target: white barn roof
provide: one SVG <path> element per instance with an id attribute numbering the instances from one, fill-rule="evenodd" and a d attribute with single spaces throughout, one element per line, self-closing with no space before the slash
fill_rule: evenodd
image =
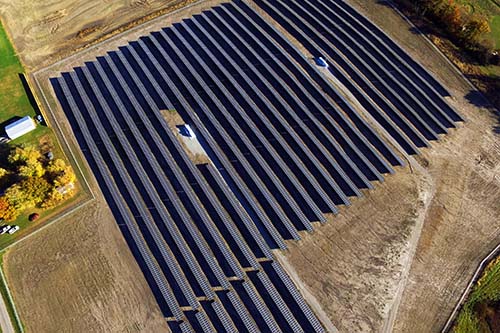
<path id="1" fill-rule="evenodd" d="M 27 116 L 26 116 L 10 124 L 5 127 L 5 131 L 8 137 L 13 140 L 35 129 L 36 127 L 35 123 L 31 117 Z"/>

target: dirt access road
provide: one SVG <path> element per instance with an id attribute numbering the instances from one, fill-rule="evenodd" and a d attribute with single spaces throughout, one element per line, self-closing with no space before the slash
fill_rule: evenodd
<path id="1" fill-rule="evenodd" d="M 8 32 L 12 37 L 16 48 L 25 66 L 30 70 L 43 67 L 91 44 L 159 15 L 177 9 L 195 1 L 193 0 L 120 0 L 116 1 L 56 0 L 41 1 L 23 0 L 0 0 L 0 15 L 5 22 Z"/>

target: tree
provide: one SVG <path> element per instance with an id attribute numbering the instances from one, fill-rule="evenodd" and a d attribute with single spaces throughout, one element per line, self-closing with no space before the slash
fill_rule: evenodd
<path id="1" fill-rule="evenodd" d="M 41 208 L 42 208 L 46 209 L 55 207 L 58 204 L 64 199 L 64 197 L 57 189 L 53 188 L 46 196 L 43 202 L 40 204 Z"/>
<path id="2" fill-rule="evenodd" d="M 490 27 L 488 21 L 483 17 L 477 16 L 473 16 L 464 24 L 463 33 L 464 37 L 466 38 L 468 42 L 476 42 L 480 36 L 486 33 L 490 32 Z"/>
<path id="3" fill-rule="evenodd" d="M 57 187 L 64 186 L 75 181 L 76 177 L 71 167 L 65 163 L 63 159 L 56 159 L 51 161 L 47 167 L 47 179 Z"/>
<path id="4" fill-rule="evenodd" d="M 19 176 L 24 177 L 22 178 L 35 177 L 41 177 L 44 175 L 45 171 L 41 163 L 42 162 L 37 161 L 35 162 L 20 166 L 18 172 Z"/>
<path id="5" fill-rule="evenodd" d="M 15 184 L 11 186 L 5 191 L 5 197 L 10 204 L 18 210 L 21 210 L 25 208 L 26 200 L 25 195 L 21 189 L 20 185 L 19 184 Z"/>
<path id="6" fill-rule="evenodd" d="M 11 205 L 9 201 L 4 197 L 0 197 L 0 219 L 4 219 L 6 221 L 12 221 L 16 219 L 18 217 L 19 213 L 13 205 Z"/>
<path id="7" fill-rule="evenodd" d="M 13 149 L 9 155 L 8 159 L 9 163 L 14 164 L 20 164 L 33 163 L 40 160 L 42 156 L 39 150 L 33 146 L 29 146 L 23 147 L 18 146 Z"/>
<path id="8" fill-rule="evenodd" d="M 12 150 L 8 158 L 9 163 L 18 168 L 19 175 L 24 178 L 31 177 L 42 177 L 45 171 L 41 162 L 42 155 L 39 150 L 32 146 L 28 146 L 26 147 L 17 147 Z"/>
<path id="9" fill-rule="evenodd" d="M 19 210 L 34 207 L 42 203 L 51 189 L 51 185 L 43 178 L 37 177 L 29 177 L 16 184 L 13 185 L 6 190 L 5 195 L 10 203 Z"/>
<path id="10" fill-rule="evenodd" d="M 0 167 L 0 192 L 4 189 L 10 185 L 11 179 L 11 175 L 12 175 L 9 171 L 5 169 Z"/>

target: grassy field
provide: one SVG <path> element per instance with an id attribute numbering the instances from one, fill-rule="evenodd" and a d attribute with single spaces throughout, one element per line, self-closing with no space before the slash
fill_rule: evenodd
<path id="1" fill-rule="evenodd" d="M 465 303 L 459 316 L 454 331 L 456 333 L 479 332 L 488 333 L 494 331 L 491 329 L 498 318 L 499 314 L 498 303 L 500 299 L 500 257 L 490 264 L 476 284 L 466 303 Z"/>
<path id="2" fill-rule="evenodd" d="M 36 110 L 25 91 L 20 75 L 24 73 L 24 69 L 20 61 L 12 44 L 9 39 L 1 21 L 0 22 L 0 114 L 0 130 L 3 132 L 4 125 L 10 122 L 16 117 L 23 117 L 28 115 L 32 117 L 36 116 Z M 11 144 L 28 144 L 37 141 L 35 139 L 52 131 L 45 126 L 42 125 L 37 127 L 34 131 L 24 136 L 12 141 Z"/>
<path id="3" fill-rule="evenodd" d="M 490 26 L 491 30 L 490 37 L 495 43 L 497 49 L 500 49 L 500 0 L 461 0 L 459 2 L 470 7 L 471 12 L 478 13 L 490 18 Z"/>
<path id="4" fill-rule="evenodd" d="M 496 44 L 496 48 L 500 49 L 500 15 L 495 15 L 491 20 L 490 27 L 491 25 L 491 35 L 493 39 L 494 39 Z"/>
<path id="5" fill-rule="evenodd" d="M 18 74 L 25 72 L 24 71 L 23 67 L 11 43 L 1 22 L 0 23 L 0 106 L 0 123 L 3 123 L 17 116 L 27 116 L 25 115 L 35 116 L 35 110 L 31 104 L 29 99 L 25 92 L 22 82 Z"/>

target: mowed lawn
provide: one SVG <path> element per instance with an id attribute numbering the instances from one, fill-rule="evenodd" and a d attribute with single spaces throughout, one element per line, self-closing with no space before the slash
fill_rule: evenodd
<path id="1" fill-rule="evenodd" d="M 491 37 L 495 40 L 496 48 L 499 49 L 500 49 L 500 15 L 495 15 L 491 20 L 490 24 L 491 30 Z"/>
<path id="2" fill-rule="evenodd" d="M 489 36 L 495 43 L 495 48 L 500 49 L 500 0 L 459 0 L 458 2 L 469 7 L 471 12 L 474 13 L 481 14 L 489 18 L 491 32 Z"/>
<path id="3" fill-rule="evenodd" d="M 0 125 L 16 116 L 20 117 L 28 115 L 35 116 L 35 110 L 32 106 L 28 97 L 26 94 L 21 80 L 19 74 L 24 72 L 23 66 L 20 62 L 1 22 L 0 23 Z"/>

